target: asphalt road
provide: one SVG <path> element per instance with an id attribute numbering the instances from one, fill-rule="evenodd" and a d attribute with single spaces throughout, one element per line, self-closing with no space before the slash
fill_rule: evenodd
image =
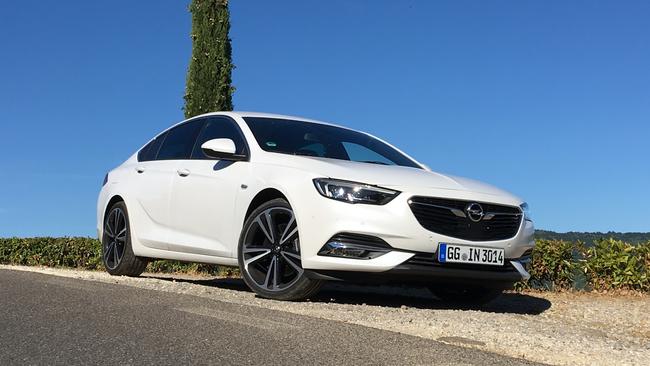
<path id="1" fill-rule="evenodd" d="M 529 365 L 533 363 L 473 349 L 469 349 L 397 333 L 255 307 L 233 304 L 195 296 L 170 293 L 20 271 L 0 270 L 0 365 L 27 364 L 47 365 L 62 364 L 246 364 L 317 365 L 326 364 L 349 365 L 382 364 L 399 365 Z"/>

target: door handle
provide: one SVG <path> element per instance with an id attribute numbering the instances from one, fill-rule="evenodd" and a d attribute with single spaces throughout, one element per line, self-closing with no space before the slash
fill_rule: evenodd
<path id="1" fill-rule="evenodd" d="M 140 174 L 144 172 L 146 170 L 142 167 L 136 167 L 135 170 L 138 171 L 136 172 Z"/>
<path id="2" fill-rule="evenodd" d="M 187 169 L 178 169 L 177 171 L 178 175 L 182 177 L 186 177 L 186 176 L 190 175 L 190 171 Z"/>

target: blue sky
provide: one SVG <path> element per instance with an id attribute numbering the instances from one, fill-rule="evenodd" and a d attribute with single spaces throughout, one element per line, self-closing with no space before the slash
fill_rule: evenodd
<path id="1" fill-rule="evenodd" d="M 650 231 L 650 219 L 645 211 L 650 205 L 650 21 L 650 1 L 268 1 L 232 0 L 231 11 L 236 109 L 292 114 L 336 122 L 373 133 L 394 143 L 437 171 L 479 179 L 507 189 L 529 200 L 538 227 L 560 231 Z M 106 171 L 119 164 L 157 132 L 181 119 L 185 76 L 191 49 L 189 34 L 191 24 L 186 1 L 119 1 L 104 2 L 86 1 L 0 2 L 0 236 L 95 235 L 95 199 Z"/>

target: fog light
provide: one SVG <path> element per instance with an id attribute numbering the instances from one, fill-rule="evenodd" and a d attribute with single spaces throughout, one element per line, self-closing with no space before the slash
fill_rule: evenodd
<path id="1" fill-rule="evenodd" d="M 325 244 L 318 253 L 318 255 L 356 259 L 371 259 L 376 258 L 390 251 L 389 249 L 350 243 L 345 243 L 340 241 L 332 240 Z"/>

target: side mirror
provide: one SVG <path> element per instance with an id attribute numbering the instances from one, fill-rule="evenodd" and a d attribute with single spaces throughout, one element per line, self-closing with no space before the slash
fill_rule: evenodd
<path id="1" fill-rule="evenodd" d="M 207 157 L 224 160 L 228 160 L 237 161 L 246 159 L 246 155 L 240 155 L 236 154 L 236 148 L 235 144 L 232 139 L 224 138 L 219 138 L 206 141 L 201 146 L 202 151 Z"/>

